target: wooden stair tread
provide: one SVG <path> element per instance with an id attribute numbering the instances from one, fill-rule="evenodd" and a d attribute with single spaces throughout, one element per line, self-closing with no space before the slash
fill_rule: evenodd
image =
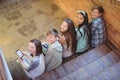
<path id="1" fill-rule="evenodd" d="M 119 73 L 120 71 L 119 66 L 120 68 L 120 58 L 119 51 L 116 49 L 112 51 L 111 51 L 108 49 L 107 49 L 106 45 L 101 45 L 103 46 L 98 47 L 87 52 L 86 53 L 79 56 L 74 59 L 67 62 L 63 64 L 59 67 L 55 69 L 54 69 L 51 71 L 45 73 L 36 79 L 34 80 L 40 80 L 38 79 L 45 80 L 59 80 L 57 79 L 62 80 L 71 79 L 75 80 L 84 79 L 89 80 L 93 80 L 95 79 L 100 80 L 100 77 L 104 75 L 105 75 L 107 76 L 102 79 L 120 79 L 118 75 L 120 75 Z M 109 76 L 116 72 L 117 69 L 119 71 L 114 75 L 110 77 Z M 111 72 L 113 73 L 110 73 Z"/>
<path id="2" fill-rule="evenodd" d="M 97 63 L 100 64 L 104 69 L 108 68 L 108 67 L 113 65 L 120 61 L 120 57 L 116 55 L 119 54 L 115 51 L 118 51 L 116 49 L 108 53 L 102 57 L 95 61 L 99 62 Z"/>
<path id="3" fill-rule="evenodd" d="M 101 45 L 103 46 L 98 47 L 87 52 L 81 55 L 76 58 L 72 59 L 74 60 L 68 61 L 72 64 L 74 64 L 74 63 L 78 65 L 80 67 L 84 66 L 93 61 L 97 59 L 98 59 L 106 54 L 110 51 L 107 47 L 106 45 Z"/>
<path id="4" fill-rule="evenodd" d="M 101 45 L 103 46 L 100 46 L 87 52 L 84 54 L 83 55 L 83 56 L 87 63 L 89 63 L 97 59 L 98 59 L 103 56 L 109 52 L 111 51 L 106 47 L 108 46 L 105 45 Z"/>
<path id="5" fill-rule="evenodd" d="M 120 80 L 120 62 L 117 63 L 109 67 L 103 71 L 98 75 L 97 76 L 98 80 Z"/>

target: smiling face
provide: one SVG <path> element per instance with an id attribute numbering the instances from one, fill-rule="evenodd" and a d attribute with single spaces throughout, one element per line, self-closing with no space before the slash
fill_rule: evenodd
<path id="1" fill-rule="evenodd" d="M 66 32 L 68 29 L 68 25 L 64 20 L 63 23 L 61 25 L 61 32 Z"/>
<path id="2" fill-rule="evenodd" d="M 47 42 L 51 44 L 52 43 L 53 43 L 57 40 L 57 36 L 56 38 L 53 34 L 48 34 L 47 37 Z"/>
<path id="3" fill-rule="evenodd" d="M 92 18 L 97 18 L 101 16 L 102 14 L 103 13 L 99 13 L 98 9 L 94 9 L 92 12 Z"/>
<path id="4" fill-rule="evenodd" d="M 35 54 L 36 54 L 36 47 L 34 43 L 30 42 L 29 41 L 28 49 L 30 53 Z"/>
<path id="5" fill-rule="evenodd" d="M 82 24 L 83 24 L 84 20 L 84 18 L 82 14 L 78 14 L 77 20 L 79 25 Z"/>

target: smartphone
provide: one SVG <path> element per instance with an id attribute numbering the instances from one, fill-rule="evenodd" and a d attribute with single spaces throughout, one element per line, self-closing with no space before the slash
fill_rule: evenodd
<path id="1" fill-rule="evenodd" d="M 21 50 L 17 49 L 19 50 L 16 50 L 17 55 L 21 58 L 24 56 Z"/>

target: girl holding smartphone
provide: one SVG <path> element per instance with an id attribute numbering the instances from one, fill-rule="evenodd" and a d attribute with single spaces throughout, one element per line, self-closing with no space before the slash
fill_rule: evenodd
<path id="1" fill-rule="evenodd" d="M 22 52 L 24 56 L 23 58 L 19 58 L 19 60 L 25 72 L 29 78 L 34 79 L 39 76 L 43 73 L 44 73 L 45 68 L 45 64 L 44 55 L 42 53 L 42 49 L 41 42 L 40 41 L 36 39 L 31 39 L 33 40 L 30 40 L 28 48 L 29 52 L 30 53 L 26 52 Z"/>

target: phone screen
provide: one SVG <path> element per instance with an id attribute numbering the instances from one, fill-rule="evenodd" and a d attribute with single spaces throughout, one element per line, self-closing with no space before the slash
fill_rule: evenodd
<path id="1" fill-rule="evenodd" d="M 18 49 L 16 52 L 18 56 L 22 58 L 24 56 L 22 52 Z"/>

